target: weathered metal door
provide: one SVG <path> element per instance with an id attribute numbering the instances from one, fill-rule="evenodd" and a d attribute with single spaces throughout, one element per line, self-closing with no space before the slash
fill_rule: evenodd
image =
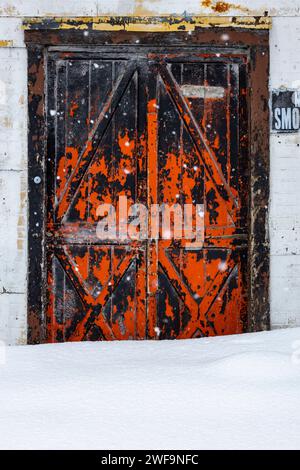
<path id="1" fill-rule="evenodd" d="M 113 51 L 51 52 L 48 59 L 47 216 L 46 228 L 47 278 L 47 316 L 49 341 L 167 338 L 186 338 L 210 335 L 243 332 L 247 303 L 248 188 L 247 61 L 243 54 L 197 53 L 185 50 L 175 54 L 146 53 L 138 49 L 131 53 L 117 53 Z M 140 203 L 150 208 L 151 204 L 202 204 L 205 230 L 203 246 L 188 247 L 185 240 L 146 237 L 142 240 L 98 237 L 96 231 L 99 204 L 112 204 L 118 211 L 119 195 L 127 196 L 128 204 Z"/>

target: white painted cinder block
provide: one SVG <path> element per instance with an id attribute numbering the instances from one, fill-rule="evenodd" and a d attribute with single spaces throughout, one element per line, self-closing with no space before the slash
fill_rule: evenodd
<path id="1" fill-rule="evenodd" d="M 27 176 L 25 171 L 3 170 L 0 173 L 0 261 L 0 340 L 4 341 L 8 344 L 17 344 L 25 342 L 26 336 L 26 268 L 27 222 L 26 218 L 27 200 Z"/>
<path id="2" fill-rule="evenodd" d="M 1 35 L 0 39 L 2 39 L 10 41 L 10 47 L 25 47 L 24 40 L 24 32 L 22 26 L 22 17 L 11 17 L 3 16 L 2 17 L 0 13 L 0 29 Z"/>
<path id="3" fill-rule="evenodd" d="M 19 294 L 26 292 L 26 261 L 27 227 L 26 213 L 27 205 L 27 176 L 25 171 L 0 171 L 0 217 L 2 222 L 0 225 L 0 257 L 1 261 L 0 268 L 0 292 L 14 292 Z"/>
<path id="4" fill-rule="evenodd" d="M 299 326 L 300 322 L 300 182 L 300 133 L 291 135 L 271 134 L 270 147 L 271 168 L 270 173 L 270 220 L 271 266 L 270 290 L 271 304 L 271 321 L 272 327 Z M 270 88 L 279 88 L 283 86 L 289 88 L 300 87 L 300 17 L 282 18 L 273 18 L 273 25 L 270 36 Z"/>
<path id="5" fill-rule="evenodd" d="M 300 326 L 300 255 L 283 255 L 271 255 L 271 309 L 272 313 L 271 318 L 271 324 L 273 328 L 289 326 Z"/>
<path id="6" fill-rule="evenodd" d="M 21 19 L 7 18 L 7 23 L 3 17 L 0 21 L 0 37 L 10 41 L 13 47 L 0 48 L 0 218 L 1 222 L 0 227 L 0 339 L 9 344 L 18 344 L 26 341 L 26 275 L 27 219 L 27 62 L 27 52 L 24 46 L 23 37 L 23 31 L 20 27 Z"/>
<path id="7" fill-rule="evenodd" d="M 0 15 L 9 17 L 44 16 L 96 16 L 98 12 L 97 10 L 98 6 L 97 0 L 86 0 L 82 1 L 78 0 L 69 0 L 65 2 L 58 0 L 41 0 L 37 1 L 33 0 L 0 0 Z"/>
<path id="8" fill-rule="evenodd" d="M 26 344 L 27 340 L 27 326 L 26 315 L 24 315 L 24 311 L 26 311 L 26 296 L 23 294 L 1 293 L 0 296 L 0 341 L 4 341 L 4 343 L 8 345 L 21 344 Z"/>
<path id="9" fill-rule="evenodd" d="M 34 0 L 0 0 L 0 16 L 8 17 L 49 16 L 63 17 L 64 16 L 93 16 L 110 14 L 113 15 L 158 15 L 183 14 L 214 15 L 218 14 L 224 16 L 229 15 L 242 16 L 253 15 L 255 16 L 267 13 L 271 16 L 290 16 L 299 14 L 300 6 L 298 0 L 275 0 L 271 1 L 253 0 L 233 0 L 227 4 L 227 7 L 220 12 L 214 5 L 221 2 L 212 1 L 210 6 L 207 6 L 208 2 L 202 2 L 198 0 L 185 0 L 184 4 L 181 0 L 86 0 L 83 2 L 80 0 L 69 0 L 65 3 L 60 0 L 39 0 L 38 2 Z"/>
<path id="10" fill-rule="evenodd" d="M 18 344 L 26 341 L 26 311 L 27 177 L 27 77 L 26 51 L 22 23 L 24 17 L 58 16 L 143 15 L 195 14 L 202 15 L 217 15 L 214 7 L 217 2 L 212 1 L 210 7 L 206 7 L 198 0 L 187 0 L 183 3 L 178 0 L 88 0 L 84 2 L 77 0 L 65 2 L 58 0 L 0 0 L 0 39 L 7 47 L 0 47 L 0 261 L 0 339 L 9 344 Z M 300 326 L 300 164 L 300 134 L 287 136 L 272 134 L 270 141 L 271 163 L 270 225 L 271 250 L 271 282 L 270 286 L 272 327 Z M 284 86 L 293 88 L 300 85 L 300 0 L 289 0 L 233 0 L 221 15 L 262 15 L 266 12 L 273 17 L 273 26 L 270 33 L 270 89 Z"/>
<path id="11" fill-rule="evenodd" d="M 25 48 L 0 48 L 0 170 L 26 170 L 27 166 L 27 52 Z"/>

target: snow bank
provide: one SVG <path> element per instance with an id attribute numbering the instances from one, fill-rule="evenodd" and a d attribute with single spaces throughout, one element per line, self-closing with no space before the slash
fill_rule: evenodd
<path id="1" fill-rule="evenodd" d="M 51 449 L 134 449 L 138 448 L 157 449 L 246 449 L 300 449 L 300 328 L 262 333 L 181 341 L 89 343 L 9 347 L 6 351 L 6 363 L 0 366 L 0 448 Z"/>

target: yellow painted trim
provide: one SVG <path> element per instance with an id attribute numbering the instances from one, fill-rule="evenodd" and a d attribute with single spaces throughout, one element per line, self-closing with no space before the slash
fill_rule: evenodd
<path id="1" fill-rule="evenodd" d="M 73 29 L 107 31 L 119 31 L 124 30 L 138 32 L 157 32 L 180 31 L 193 31 L 197 28 L 224 27 L 229 27 L 255 29 L 271 29 L 271 17 L 237 17 L 215 16 L 207 16 L 203 17 L 193 16 L 188 18 L 167 16 L 168 17 L 121 17 L 117 16 L 111 17 L 106 17 L 59 18 L 34 18 L 26 19 L 23 24 L 23 29 L 28 30 L 37 28 L 56 29 Z"/>
<path id="2" fill-rule="evenodd" d="M 12 47 L 13 45 L 13 41 L 11 40 L 0 40 L 0 47 Z"/>

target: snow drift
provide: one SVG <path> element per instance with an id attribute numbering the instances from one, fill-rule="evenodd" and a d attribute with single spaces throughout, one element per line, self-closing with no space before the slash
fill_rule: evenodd
<path id="1" fill-rule="evenodd" d="M 300 449 L 300 328 L 263 333 L 182 341 L 76 343 L 34 346 L 7 347 L 5 364 L 0 365 L 0 448 L 5 449 L 211 449 Z"/>

